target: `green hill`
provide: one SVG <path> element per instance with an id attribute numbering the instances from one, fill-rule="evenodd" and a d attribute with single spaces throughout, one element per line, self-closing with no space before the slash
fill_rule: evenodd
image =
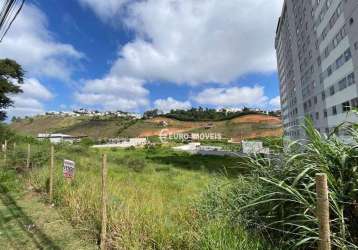
<path id="1" fill-rule="evenodd" d="M 11 128 L 20 133 L 27 134 L 35 136 L 39 133 L 63 133 L 73 135 L 85 135 L 95 139 L 117 137 L 139 137 L 158 136 L 163 127 L 173 133 L 180 132 L 201 132 L 220 133 L 225 137 L 239 140 L 247 138 L 251 138 L 271 136 L 282 136 L 282 130 L 281 120 L 277 117 L 257 114 L 251 114 L 224 121 L 203 122 L 181 121 L 175 119 L 164 117 L 157 117 L 149 119 L 135 120 L 124 118 L 98 118 L 82 116 L 76 117 L 40 116 L 19 120 L 10 124 Z M 166 123 L 165 127 L 162 123 Z"/>

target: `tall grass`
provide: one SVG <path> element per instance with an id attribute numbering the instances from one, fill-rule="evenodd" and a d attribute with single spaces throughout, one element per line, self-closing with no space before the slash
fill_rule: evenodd
<path id="1" fill-rule="evenodd" d="M 221 163 L 223 170 L 227 164 L 233 164 L 232 160 L 226 158 L 209 160 L 205 158 L 179 154 L 164 148 L 152 148 L 139 150 L 107 150 L 109 171 L 108 186 L 108 229 L 109 247 L 115 249 L 268 249 L 267 244 L 255 235 L 250 235 L 244 227 L 232 224 L 223 216 L 211 216 L 209 210 L 205 208 L 209 191 L 208 186 L 223 185 L 232 181 L 215 170 Z M 74 226 L 93 241 L 98 241 L 100 232 L 100 172 L 101 152 L 78 145 L 57 145 L 55 151 L 54 203 Z M 17 157 L 9 158 L 9 166 L 14 166 L 19 172 L 24 173 L 24 180 L 36 191 L 46 193 L 48 189 L 48 181 L 49 145 L 45 143 L 33 147 L 31 170 L 25 169 L 26 144 L 18 144 Z M 76 164 L 75 179 L 71 182 L 67 182 L 63 179 L 62 166 L 64 159 L 74 160 Z"/>
<path id="2" fill-rule="evenodd" d="M 248 178 L 257 183 L 256 191 L 248 195 L 241 195 L 240 200 L 234 200 L 239 213 L 243 214 L 248 226 L 257 225 L 259 230 L 271 238 L 280 238 L 282 243 L 290 247 L 309 249 L 317 247 L 319 229 L 316 212 L 315 173 L 326 173 L 328 177 L 332 239 L 333 245 L 340 249 L 356 249 L 358 242 L 358 212 L 357 208 L 358 192 L 358 130 L 353 127 L 344 129 L 351 139 L 351 144 L 347 144 L 333 133 L 327 137 L 322 135 L 314 129 L 308 120 L 305 128 L 308 141 L 292 143 L 283 155 L 273 158 L 251 157 L 247 166 L 251 168 L 253 177 Z"/>

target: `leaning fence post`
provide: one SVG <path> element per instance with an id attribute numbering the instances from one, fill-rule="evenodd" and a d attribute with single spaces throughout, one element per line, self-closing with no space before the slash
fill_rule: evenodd
<path id="1" fill-rule="evenodd" d="M 16 153 L 16 142 L 14 142 L 13 145 L 13 155 L 15 159 Z"/>
<path id="2" fill-rule="evenodd" d="M 26 166 L 28 170 L 30 166 L 30 161 L 31 147 L 30 143 L 28 143 L 27 152 L 27 157 Z"/>
<path id="3" fill-rule="evenodd" d="M 108 155 L 104 154 L 102 156 L 102 217 L 101 236 L 100 249 L 103 250 L 107 249 L 106 248 L 106 241 L 107 221 L 107 182 L 107 156 Z"/>
<path id="4" fill-rule="evenodd" d="M 7 140 L 5 140 L 4 145 L 4 162 L 6 168 L 7 162 Z"/>
<path id="5" fill-rule="evenodd" d="M 51 205 L 53 198 L 53 176 L 54 160 L 54 147 L 55 146 L 51 145 L 51 149 L 50 162 L 49 179 L 49 201 Z"/>
<path id="6" fill-rule="evenodd" d="M 316 174 L 316 181 L 317 203 L 317 210 L 316 210 L 319 223 L 319 245 L 318 249 L 321 250 L 330 250 L 331 248 L 330 232 L 329 215 L 329 204 L 328 189 L 327 178 L 326 174 L 318 173 L 320 174 Z"/>

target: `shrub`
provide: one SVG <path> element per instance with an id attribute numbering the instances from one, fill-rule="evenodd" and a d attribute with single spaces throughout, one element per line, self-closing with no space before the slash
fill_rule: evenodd
<path id="1" fill-rule="evenodd" d="M 131 169 L 136 172 L 141 172 L 145 169 L 146 165 L 146 164 L 145 160 L 138 158 L 134 158 L 129 157 L 126 161 L 126 164 L 129 169 Z"/>
<path id="2" fill-rule="evenodd" d="M 309 121 L 305 128 L 309 140 L 304 143 L 296 142 L 291 144 L 283 155 L 273 159 L 257 157 L 251 157 L 248 164 L 254 175 L 253 179 L 257 183 L 258 189 L 249 195 L 244 194 L 239 196 L 241 200 L 238 205 L 239 211 L 245 218 L 248 226 L 256 225 L 258 229 L 275 238 L 281 238 L 284 244 L 306 249 L 312 249 L 316 247 L 319 233 L 319 226 L 316 217 L 315 173 L 326 173 L 328 177 L 332 239 L 332 244 L 339 249 L 347 249 L 357 248 L 358 222 L 357 212 L 358 188 L 358 173 L 357 169 L 358 163 L 358 130 L 354 128 L 348 128 L 348 132 L 354 144 L 346 144 L 334 134 L 325 137 L 315 130 Z"/>

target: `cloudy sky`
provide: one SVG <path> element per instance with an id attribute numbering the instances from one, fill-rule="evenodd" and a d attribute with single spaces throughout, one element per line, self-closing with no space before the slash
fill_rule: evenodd
<path id="1" fill-rule="evenodd" d="M 10 111 L 10 115 L 22 116 L 35 114 L 50 110 L 69 110 L 82 107 L 104 110 L 118 110 L 140 112 L 152 108 L 158 108 L 164 111 L 178 108 L 183 109 L 200 106 L 205 107 L 239 107 L 246 106 L 273 109 L 279 106 L 279 95 L 274 46 L 274 35 L 283 0 L 105 0 L 27 0 L 23 10 L 0 46 L 0 58 L 8 57 L 17 60 L 26 71 L 26 80 L 23 86 L 24 93 L 15 97 L 15 107 Z M 6 0 L 0 0 L 1 6 Z"/>

